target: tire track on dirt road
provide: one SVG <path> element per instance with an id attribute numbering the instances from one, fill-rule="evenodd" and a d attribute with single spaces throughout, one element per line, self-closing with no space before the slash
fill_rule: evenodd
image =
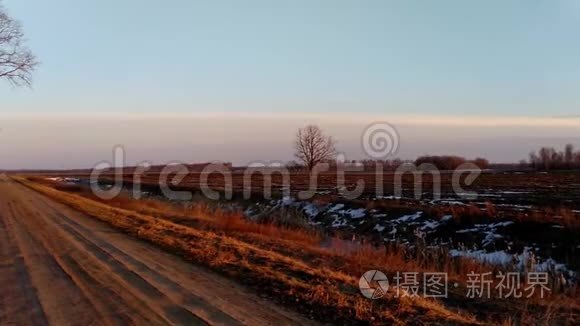
<path id="1" fill-rule="evenodd" d="M 36 290 L 33 286 L 30 280 L 30 276 L 26 268 L 23 257 L 13 236 L 9 231 L 5 221 L 4 215 L 0 213 L 0 287 L 2 294 L 0 297 L 0 324 L 24 324 L 28 322 L 37 325 L 46 325 L 47 321 L 39 301 L 36 295 Z"/>
<path id="2" fill-rule="evenodd" d="M 7 178 L 0 179 L 0 267 L 4 272 L 0 274 L 0 284 L 5 292 L 0 301 L 0 324 L 66 324 L 73 325 L 108 324 L 112 325 L 139 324 L 234 325 L 238 324 L 273 325 L 312 324 L 308 319 L 260 298 L 236 283 L 186 262 L 149 244 L 142 242 L 116 230 L 101 222 L 53 201 Z"/>

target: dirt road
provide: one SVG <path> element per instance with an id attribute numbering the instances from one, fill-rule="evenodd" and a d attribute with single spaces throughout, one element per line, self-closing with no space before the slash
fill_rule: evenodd
<path id="1" fill-rule="evenodd" d="M 162 324 L 178 324 L 197 325 L 216 324 L 229 325 L 248 324 L 255 325 L 270 324 L 274 325 L 309 324 L 309 320 L 263 299 L 231 281 L 185 262 L 174 256 L 119 232 L 109 226 L 53 201 L 1 175 L 0 177 L 0 325 L 23 324 L 43 325 Z"/>

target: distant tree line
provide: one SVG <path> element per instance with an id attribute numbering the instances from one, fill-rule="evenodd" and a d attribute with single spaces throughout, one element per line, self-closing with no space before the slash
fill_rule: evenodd
<path id="1" fill-rule="evenodd" d="M 415 165 L 419 166 L 422 164 L 432 164 L 440 170 L 453 170 L 457 169 L 463 165 L 469 163 L 473 164 L 482 169 L 489 169 L 490 163 L 487 159 L 481 158 L 477 158 L 473 160 L 467 160 L 466 158 L 458 156 L 445 156 L 422 156 L 416 159 Z"/>
<path id="2" fill-rule="evenodd" d="M 405 163 L 413 163 L 409 161 L 404 161 L 400 159 L 396 158 L 391 160 L 386 159 L 384 160 L 376 160 L 368 159 L 356 161 L 352 161 L 351 164 L 357 164 L 363 167 L 364 171 L 375 171 L 377 166 L 382 166 L 383 170 L 390 171 L 394 171 L 398 168 Z"/>
<path id="3" fill-rule="evenodd" d="M 365 170 L 374 170 L 378 163 L 385 169 L 383 170 L 393 171 L 397 170 L 402 165 L 406 163 L 411 163 L 419 166 L 422 164 L 431 164 L 440 170 L 454 170 L 462 166 L 463 164 L 470 163 L 474 164 L 481 169 L 485 169 L 489 168 L 490 164 L 488 160 L 481 158 L 477 158 L 474 160 L 469 160 L 463 157 L 447 155 L 449 156 L 422 156 L 413 161 L 407 161 L 399 159 L 385 160 L 370 160 L 352 161 L 352 164 L 358 164 L 363 166 Z"/>
<path id="4" fill-rule="evenodd" d="M 395 159 L 375 160 L 371 159 L 357 160 L 350 160 L 345 162 L 341 162 L 342 166 L 346 167 L 353 171 L 363 171 L 374 172 L 378 168 L 384 171 L 395 171 L 404 164 L 414 164 L 418 166 L 425 163 L 434 165 L 438 170 L 454 170 L 466 163 L 473 163 L 481 169 L 488 169 L 490 165 L 489 161 L 482 158 L 478 158 L 474 160 L 469 160 L 465 158 L 457 156 L 422 156 L 414 161 L 410 160 Z M 287 168 L 292 171 L 308 170 L 306 166 L 303 163 L 292 161 L 287 164 Z M 336 170 L 338 162 L 334 160 L 326 160 L 319 163 L 327 163 L 329 170 Z"/>
<path id="5" fill-rule="evenodd" d="M 355 160 L 337 163 L 336 158 L 335 140 L 330 136 L 325 135 L 321 128 L 315 125 L 309 125 L 299 129 L 296 135 L 294 144 L 296 161 L 289 162 L 286 166 L 290 171 L 299 171 L 304 170 L 311 171 L 318 163 L 327 163 L 329 169 L 333 170 L 337 168 L 339 164 L 354 171 L 375 171 L 379 168 L 385 171 L 396 171 L 403 163 L 413 163 L 417 166 L 424 164 L 430 164 L 441 170 L 454 170 L 467 163 L 471 163 L 482 169 L 488 169 L 490 165 L 489 161 L 483 158 L 477 158 L 474 160 L 467 160 L 466 158 L 457 156 L 422 156 L 414 161 L 404 161 L 400 159 L 384 160 Z"/>
<path id="6" fill-rule="evenodd" d="M 576 169 L 580 169 L 580 151 L 576 151 L 571 143 L 565 146 L 564 151 L 558 151 L 552 147 L 543 147 L 537 152 L 534 151 L 530 153 L 528 165 L 532 168 L 538 170 L 557 170 Z"/>

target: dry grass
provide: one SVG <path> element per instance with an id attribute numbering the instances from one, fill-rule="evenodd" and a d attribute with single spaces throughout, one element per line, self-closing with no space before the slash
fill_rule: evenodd
<path id="1" fill-rule="evenodd" d="M 23 184 L 71 207 L 110 224 L 140 238 L 182 255 L 187 259 L 240 279 L 279 300 L 293 305 L 304 312 L 322 320 L 347 322 L 406 323 L 428 323 L 441 322 L 461 324 L 472 324 L 477 322 L 473 315 L 477 314 L 479 319 L 497 322 L 504 321 L 507 314 L 513 320 L 520 320 L 530 314 L 538 318 L 545 318 L 542 314 L 547 312 L 546 303 L 531 302 L 534 312 L 522 302 L 485 302 L 465 300 L 465 286 L 450 290 L 450 298 L 444 302 L 415 298 L 396 298 L 390 292 L 384 300 L 372 301 L 362 297 L 358 292 L 357 281 L 361 274 L 370 269 L 379 269 L 391 276 L 400 271 L 448 271 L 451 281 L 463 282 L 466 274 L 471 271 L 488 271 L 487 267 L 469 260 L 450 259 L 447 253 L 431 254 L 418 250 L 411 254 L 401 247 L 394 246 L 379 249 L 370 245 L 358 245 L 354 247 L 348 242 L 332 239 L 322 248 L 320 234 L 309 230 L 291 229 L 270 223 L 258 224 L 247 220 L 238 212 L 199 205 L 188 208 L 179 208 L 168 203 L 151 200 L 134 200 L 124 197 L 118 197 L 110 201 L 102 201 L 81 189 L 63 188 L 59 190 L 22 179 L 17 179 Z M 578 307 L 574 302 L 568 302 L 569 307 Z M 459 307 L 463 309 L 451 309 L 447 306 Z M 553 320 L 553 316 L 549 314 L 548 319 Z"/>
<path id="2" fill-rule="evenodd" d="M 75 193 L 85 198 L 111 206 L 141 213 L 168 220 L 184 225 L 216 230 L 231 233 L 255 234 L 274 239 L 284 240 L 303 245 L 319 245 L 322 236 L 315 230 L 311 229 L 282 227 L 273 221 L 268 221 L 264 223 L 256 223 L 245 219 L 240 211 L 234 211 L 201 203 L 195 205 L 179 207 L 172 203 L 151 199 L 143 199 L 135 200 L 126 195 L 122 194 L 110 200 L 104 200 L 96 196 L 84 187 L 76 185 L 66 185 L 40 178 L 29 178 L 33 182 L 47 185 L 55 189 L 70 193 Z"/>
<path id="3" fill-rule="evenodd" d="M 308 264 L 298 259 L 256 246 L 232 237 L 205 230 L 188 227 L 133 211 L 117 208 L 45 186 L 19 179 L 27 186 L 77 210 L 106 222 L 128 233 L 182 255 L 187 259 L 237 277 L 281 300 L 295 305 L 324 320 L 347 321 L 379 321 L 383 323 L 403 324 L 411 319 L 417 322 L 434 322 L 442 320 L 460 324 L 471 324 L 476 321 L 472 318 L 449 310 L 437 303 L 421 299 L 407 301 L 394 298 L 392 294 L 382 302 L 381 309 L 374 307 L 377 303 L 360 296 L 357 291 L 357 278 L 338 270 L 331 270 L 324 267 Z"/>

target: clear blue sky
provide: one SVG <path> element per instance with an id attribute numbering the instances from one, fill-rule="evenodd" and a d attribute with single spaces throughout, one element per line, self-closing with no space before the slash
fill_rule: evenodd
<path id="1" fill-rule="evenodd" d="M 292 1 L 98 0 L 4 0 L 4 5 L 13 16 L 22 22 L 29 44 L 42 63 L 36 74 L 33 89 L 14 89 L 5 83 L 0 83 L 1 112 L 206 112 L 212 110 L 231 112 L 347 112 L 440 114 L 475 114 L 537 116 L 557 116 L 578 115 L 580 75 L 580 1 L 571 0 L 421 1 L 342 1 L 338 0 Z"/>

